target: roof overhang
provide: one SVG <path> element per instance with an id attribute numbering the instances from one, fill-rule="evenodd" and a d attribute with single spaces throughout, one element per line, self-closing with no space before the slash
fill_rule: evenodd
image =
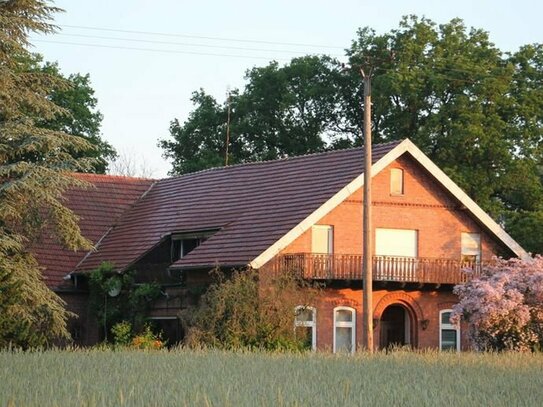
<path id="1" fill-rule="evenodd" d="M 372 165 L 372 178 L 378 174 L 395 160 L 407 152 L 424 168 L 470 212 L 476 219 L 517 256 L 524 260 L 532 258 L 517 242 L 484 211 L 410 140 L 407 138 Z M 338 192 L 267 249 L 249 263 L 250 267 L 257 269 L 261 267 L 278 254 L 313 225 L 330 212 L 356 191 L 364 186 L 364 174 L 361 174 Z"/>

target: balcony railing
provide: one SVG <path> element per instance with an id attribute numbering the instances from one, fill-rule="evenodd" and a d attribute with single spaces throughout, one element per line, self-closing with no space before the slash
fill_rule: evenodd
<path id="1" fill-rule="evenodd" d="M 373 256 L 373 281 L 380 281 L 449 284 L 458 284 L 480 274 L 481 270 L 481 263 L 463 262 L 459 260 L 436 258 L 419 258 L 388 256 Z M 362 280 L 362 255 L 296 253 L 277 256 L 269 265 L 275 272 L 288 271 L 300 273 L 303 278 L 318 280 Z"/>

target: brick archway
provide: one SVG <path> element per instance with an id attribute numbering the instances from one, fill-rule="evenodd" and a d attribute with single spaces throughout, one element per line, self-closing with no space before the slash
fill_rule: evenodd
<path id="1" fill-rule="evenodd" d="M 374 325 L 378 325 L 382 317 L 384 312 L 389 306 L 396 305 L 402 306 L 406 311 L 410 321 L 411 341 L 412 346 L 416 348 L 418 345 L 418 339 L 419 325 L 424 319 L 424 315 L 422 309 L 415 299 L 414 300 L 411 296 L 404 292 L 394 292 L 386 295 L 380 300 L 375 308 L 373 313 Z M 377 338 L 376 338 L 376 343 L 380 343 L 380 329 L 376 329 Z"/>

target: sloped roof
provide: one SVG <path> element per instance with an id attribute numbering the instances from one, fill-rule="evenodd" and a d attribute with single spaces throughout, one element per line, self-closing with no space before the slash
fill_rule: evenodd
<path id="1" fill-rule="evenodd" d="M 115 224 L 123 213 L 148 189 L 154 181 L 149 179 L 133 178 L 119 176 L 88 174 L 75 174 L 77 178 L 86 181 L 95 186 L 84 189 L 75 188 L 65 192 L 66 205 L 80 217 L 79 225 L 83 235 L 96 244 L 109 228 Z M 38 242 L 31 249 L 40 264 L 44 268 L 43 275 L 48 286 L 53 288 L 62 285 L 64 276 L 74 270 L 79 262 L 87 255 L 87 251 L 80 251 L 76 252 L 63 248 L 46 230 Z"/>
<path id="2" fill-rule="evenodd" d="M 196 267 L 216 264 L 227 265 L 245 265 L 249 263 L 335 194 L 363 172 L 363 149 L 357 148 L 315 154 L 272 161 L 217 168 L 158 181 L 134 206 L 123 215 L 118 225 L 111 229 L 98 245 L 97 250 L 85 258 L 77 268 L 75 272 L 93 270 L 103 261 L 112 261 L 120 271 L 130 265 L 170 234 L 211 229 L 219 229 L 214 235 L 176 263 L 172 267 Z M 399 141 L 373 146 L 373 163 L 377 161 L 397 146 Z"/>

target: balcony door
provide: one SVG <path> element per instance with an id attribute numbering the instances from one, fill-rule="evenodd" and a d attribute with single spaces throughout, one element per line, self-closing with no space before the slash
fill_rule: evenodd
<path id="1" fill-rule="evenodd" d="M 376 257 L 375 270 L 377 278 L 392 281 L 397 280 L 406 281 L 415 280 L 416 264 L 416 259 L 418 256 L 418 234 L 417 230 L 399 229 L 377 228 L 375 238 L 375 253 Z"/>

